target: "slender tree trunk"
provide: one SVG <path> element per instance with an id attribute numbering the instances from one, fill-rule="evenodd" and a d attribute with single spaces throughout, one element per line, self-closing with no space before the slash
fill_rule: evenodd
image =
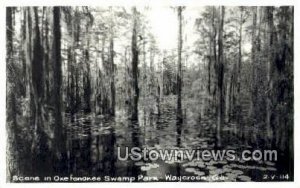
<path id="1" fill-rule="evenodd" d="M 267 66 L 267 84 L 268 82 L 267 91 L 267 98 L 266 103 L 267 101 L 266 112 L 266 123 L 267 137 L 270 144 L 273 136 L 272 125 L 271 126 L 272 106 L 272 100 L 273 80 L 273 75 L 272 77 L 273 71 L 273 64 L 274 58 L 273 60 L 274 55 L 273 50 L 273 42 L 274 38 L 273 34 L 274 30 L 273 23 L 273 8 L 271 7 L 266 7 L 266 13 L 268 26 L 267 51 L 268 55 Z"/>
<path id="2" fill-rule="evenodd" d="M 209 40 L 209 52 L 208 67 L 208 87 L 207 85 L 208 94 L 211 95 L 211 73 L 212 57 L 212 48 L 211 50 L 212 46 L 212 37 L 210 37 Z"/>
<path id="3" fill-rule="evenodd" d="M 218 96 L 218 102 L 217 119 L 217 123 L 216 136 L 217 142 L 216 146 L 219 147 L 221 147 L 221 132 L 222 126 L 224 122 L 224 101 L 223 90 L 224 70 L 224 66 L 223 47 L 223 30 L 224 20 L 225 8 L 226 7 L 222 6 L 220 11 L 219 25 L 218 40 L 218 64 L 217 68 L 218 72 L 218 88 L 217 92 Z"/>
<path id="4" fill-rule="evenodd" d="M 138 55 L 137 36 L 137 14 L 136 7 L 134 7 L 133 10 L 133 24 L 132 43 L 132 75 L 133 81 L 132 85 L 133 89 L 133 98 L 132 103 L 133 101 L 132 108 L 133 106 L 132 115 L 131 117 L 133 121 L 138 119 L 138 104 L 139 96 L 138 77 Z"/>
<path id="5" fill-rule="evenodd" d="M 109 48 L 110 54 L 109 52 L 110 60 L 110 72 L 111 78 L 110 76 L 111 99 L 110 109 L 110 113 L 113 117 L 115 114 L 115 97 L 116 93 L 115 88 L 115 73 L 114 56 L 114 33 L 113 18 L 112 9 L 110 6 L 110 13 L 111 11 L 110 20 L 110 39 Z"/>
<path id="6" fill-rule="evenodd" d="M 240 7 L 240 15 L 239 32 L 239 40 L 238 44 L 239 42 L 238 49 L 238 64 L 237 69 L 238 67 L 237 73 L 238 77 L 237 75 L 237 96 L 238 100 L 237 102 L 239 106 L 240 104 L 240 95 L 241 81 L 241 77 L 242 61 L 242 38 L 243 22 L 243 9 L 244 8 Z"/>
<path id="7" fill-rule="evenodd" d="M 25 47 L 26 43 L 26 8 L 23 7 L 21 10 L 22 15 L 21 26 L 21 33 L 22 38 L 21 51 L 22 71 L 22 78 L 23 84 L 22 93 L 22 97 L 26 97 L 26 87 L 28 82 L 27 79 L 26 70 L 27 72 L 26 63 L 26 55 L 25 57 L 26 50 L 25 52 L 26 46 Z"/>
<path id="8" fill-rule="evenodd" d="M 31 63 L 32 59 L 32 35 L 31 31 L 33 30 L 32 28 L 32 24 L 31 11 L 29 7 L 26 7 L 24 13 L 25 11 L 25 18 L 26 22 L 25 27 L 25 45 L 24 43 L 25 52 L 26 70 L 26 78 L 27 82 L 26 87 L 26 98 L 30 99 L 29 107 L 30 111 L 30 116 L 32 116 L 34 110 L 33 109 L 32 89 Z"/>
<path id="9" fill-rule="evenodd" d="M 241 97 L 241 82 L 242 74 L 241 76 L 242 64 L 242 43 L 243 37 L 242 39 L 243 23 L 243 15 L 244 11 L 243 7 L 239 7 L 240 11 L 239 30 L 239 39 L 238 44 L 239 42 L 238 49 L 238 58 L 237 73 L 236 77 L 237 81 L 237 85 L 236 87 L 237 91 L 236 92 L 236 96 L 235 115 L 237 119 L 237 123 L 239 127 L 240 134 L 239 134 L 241 138 L 244 138 L 244 126 L 242 122 L 241 112 L 242 110 Z"/>
<path id="10" fill-rule="evenodd" d="M 85 51 L 84 49 L 85 65 L 85 69 L 86 71 L 83 76 L 84 90 L 84 96 L 85 108 L 85 112 L 91 112 L 91 104 L 90 106 L 91 98 L 91 89 L 90 76 L 89 53 L 88 49 L 86 49 Z M 88 45 L 89 47 L 89 44 Z"/>
<path id="11" fill-rule="evenodd" d="M 45 49 L 44 58 L 45 76 L 45 103 L 48 104 L 49 104 L 51 94 L 50 93 L 50 75 L 49 77 L 50 69 L 49 65 L 50 59 L 50 53 L 49 36 L 49 24 L 48 15 L 48 11 L 46 10 L 45 26 L 45 30 L 44 49 Z"/>
<path id="12" fill-rule="evenodd" d="M 217 107 L 218 109 L 217 102 L 217 93 L 218 71 L 217 67 L 218 62 L 217 55 L 217 43 L 216 39 L 217 33 L 217 29 L 215 21 L 216 15 L 216 9 L 217 8 L 213 7 L 212 23 L 213 33 L 213 48 L 214 66 L 214 77 L 213 94 L 213 101 L 214 117 L 217 115 Z"/>
<path id="13" fill-rule="evenodd" d="M 88 113 L 91 112 L 91 84 L 90 62 L 90 57 L 89 48 L 90 44 L 89 29 L 89 25 L 87 25 L 86 28 L 86 44 L 87 48 L 83 51 L 85 59 L 85 65 L 83 76 L 84 101 L 84 111 Z"/>
<path id="14" fill-rule="evenodd" d="M 178 54 L 177 71 L 177 120 L 178 122 L 182 122 L 182 100 L 181 96 L 182 86 L 182 65 L 182 44 L 182 9 L 184 8 L 179 6 L 177 12 L 178 10 L 178 50 Z"/>
<path id="15" fill-rule="evenodd" d="M 256 99 L 257 91 L 256 83 L 257 85 L 256 74 L 256 58 L 257 54 L 256 49 L 257 48 L 256 41 L 256 34 L 257 16 L 257 7 L 253 7 L 253 18 L 252 37 L 252 42 L 251 40 L 252 45 L 251 54 L 252 72 L 251 89 L 250 112 L 249 114 L 251 118 L 253 125 L 255 122 L 255 115 L 256 107 L 255 103 Z"/>
<path id="16" fill-rule="evenodd" d="M 102 38 L 102 47 L 101 60 L 104 72 L 102 79 L 100 81 L 101 85 L 100 83 L 101 88 L 100 95 L 101 95 L 100 99 L 101 107 L 101 112 L 104 113 L 102 114 L 107 113 L 107 109 L 108 107 L 106 106 L 107 96 L 104 84 L 105 83 L 104 79 L 105 79 L 106 74 L 105 74 L 107 70 L 106 70 L 105 53 L 104 55 L 105 51 L 105 47 L 106 39 L 104 35 Z"/>

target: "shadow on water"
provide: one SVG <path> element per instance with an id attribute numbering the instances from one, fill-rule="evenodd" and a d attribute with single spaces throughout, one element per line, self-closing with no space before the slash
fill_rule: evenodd
<path id="1" fill-rule="evenodd" d="M 105 176 L 124 176 L 135 177 L 136 182 L 139 175 L 156 176 L 162 181 L 166 181 L 164 178 L 166 174 L 177 176 L 188 175 L 204 176 L 223 175 L 230 178 L 224 181 L 262 181 L 263 174 L 271 173 L 278 174 L 276 163 L 272 162 L 255 162 L 233 161 L 213 161 L 195 160 L 195 158 L 189 161 L 185 159 L 178 162 L 173 160 L 169 161 L 159 159 L 154 161 L 141 159 L 140 161 L 118 159 L 118 147 L 121 148 L 120 155 L 124 157 L 126 146 L 129 150 L 133 147 L 146 148 L 152 150 L 168 149 L 172 148 L 189 150 L 194 149 L 209 150 L 214 149 L 214 133 L 212 128 L 214 121 L 209 117 L 202 117 L 199 122 L 192 111 L 188 111 L 183 120 L 176 119 L 176 109 L 174 105 L 166 103 L 161 105 L 160 114 L 156 114 L 150 109 L 140 113 L 138 121 L 127 120 L 128 118 L 126 110 L 117 110 L 115 117 L 101 115 L 78 113 L 71 117 L 67 115 L 65 118 L 65 122 L 67 142 L 67 154 L 68 158 L 65 162 L 68 175 L 79 176 L 99 176 L 103 178 Z M 49 176 L 57 174 L 53 167 L 52 156 L 49 150 L 44 150 L 43 155 L 38 158 L 36 165 L 41 167 L 33 173 L 28 173 L 25 175 L 32 175 L 37 174 L 41 176 Z M 236 144 L 235 136 L 225 126 L 223 134 L 224 138 L 224 149 L 231 149 L 238 150 L 244 147 L 250 149 L 249 146 Z M 29 169 L 28 165 L 23 168 Z"/>
<path id="2" fill-rule="evenodd" d="M 141 148 L 141 137 L 142 135 L 139 123 L 138 121 L 130 120 L 128 122 L 128 129 L 131 134 L 131 143 L 126 147 L 132 146 L 129 148 L 136 147 Z M 128 176 L 135 177 L 135 180 L 137 180 L 137 178 L 141 173 L 140 167 L 136 165 L 135 166 L 135 161 L 131 160 L 129 160 L 128 164 L 127 173 L 126 175 Z"/>
<path id="3" fill-rule="evenodd" d="M 79 176 L 88 176 L 95 175 L 99 176 L 106 175 L 114 176 L 116 170 L 115 165 L 116 159 L 115 148 L 116 140 L 114 124 L 114 119 L 100 118 L 89 116 L 77 119 L 76 123 L 72 127 L 69 133 L 69 141 L 68 139 L 69 146 L 68 151 L 70 159 L 69 160 L 69 171 L 73 174 Z"/>
<path id="4" fill-rule="evenodd" d="M 75 176 L 102 176 L 100 177 L 109 176 L 129 176 L 136 177 L 141 174 L 140 167 L 136 166 L 133 160 L 122 161 L 118 161 L 117 156 L 117 145 L 122 148 L 128 147 L 129 149 L 133 147 L 141 147 L 142 134 L 140 126 L 138 121 L 127 120 L 123 117 L 118 117 L 114 118 L 107 116 L 96 116 L 87 114 L 74 118 L 74 124 L 70 125 L 68 131 L 68 151 L 69 159 L 68 163 L 69 173 Z"/>

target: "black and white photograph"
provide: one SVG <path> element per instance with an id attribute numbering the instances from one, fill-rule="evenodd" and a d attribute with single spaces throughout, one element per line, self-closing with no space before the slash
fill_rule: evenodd
<path id="1" fill-rule="evenodd" d="M 271 6 L 180 5 L 142 6 L 102 6 L 97 6 L 5 6 L 5 32 L 5 48 L 6 84 L 6 120 L 6 149 L 5 179 L 7 183 L 43 183 L 66 182 L 71 183 L 136 182 L 294 182 L 294 177 L 294 122 L 294 5 Z"/>

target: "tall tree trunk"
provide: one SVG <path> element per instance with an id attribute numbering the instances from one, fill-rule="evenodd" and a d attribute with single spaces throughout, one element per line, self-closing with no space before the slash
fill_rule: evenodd
<path id="1" fill-rule="evenodd" d="M 239 7 L 240 11 L 239 30 L 239 37 L 238 44 L 239 42 L 238 49 L 238 58 L 237 73 L 236 77 L 237 81 L 236 101 L 235 112 L 236 117 L 238 126 L 239 126 L 240 134 L 239 134 L 241 138 L 244 138 L 244 126 L 242 122 L 241 111 L 242 111 L 241 96 L 241 82 L 242 74 L 241 76 L 242 64 L 242 43 L 243 37 L 242 39 L 243 23 L 243 19 L 244 9 L 243 7 Z"/>
<path id="2" fill-rule="evenodd" d="M 84 98 L 85 105 L 84 110 L 86 112 L 91 112 L 91 104 L 90 106 L 91 98 L 91 89 L 90 76 L 89 53 L 88 48 L 89 48 L 88 46 L 86 50 L 84 50 L 85 64 L 85 73 L 83 75 Z M 89 46 L 89 45 L 90 44 L 86 45 Z"/>
<path id="3" fill-rule="evenodd" d="M 53 63 L 53 71 L 54 85 L 53 89 L 54 107 L 55 108 L 54 115 L 55 119 L 54 130 L 54 144 L 56 152 L 56 156 L 57 156 L 59 160 L 63 160 L 65 156 L 66 148 L 65 142 L 63 122 L 62 113 L 62 69 L 61 64 L 62 66 L 61 57 L 61 43 L 60 12 L 60 8 L 58 7 L 53 7 L 53 49 L 52 47 L 53 55 L 52 59 Z M 58 165 L 57 169 L 62 169 L 60 165 Z M 58 163 L 62 164 L 62 162 Z"/>
<path id="4" fill-rule="evenodd" d="M 13 33 L 14 27 L 12 19 L 13 19 L 13 7 L 7 7 L 6 10 L 6 56 L 7 78 L 6 91 L 7 93 L 6 101 L 7 105 L 6 118 L 7 133 L 8 137 L 7 143 L 10 148 L 14 148 L 15 143 L 19 143 L 17 141 L 16 135 L 19 133 L 17 129 L 17 104 L 15 92 L 16 90 L 16 84 L 14 81 L 13 56 L 14 52 L 13 45 Z M 11 181 L 11 176 L 18 174 L 18 151 L 11 150 L 7 152 L 7 157 L 10 161 L 14 160 L 16 162 L 11 162 L 6 164 L 7 174 L 7 181 Z"/>
<path id="5" fill-rule="evenodd" d="M 182 13 L 183 7 L 179 6 L 177 10 L 178 12 L 178 49 L 178 54 L 177 71 L 177 120 L 178 122 L 182 122 L 182 100 L 181 96 L 182 86 L 182 61 L 181 63 L 182 59 Z"/>
<path id="6" fill-rule="evenodd" d="M 13 15 L 12 17 L 13 11 L 14 11 L 12 7 L 7 7 L 6 10 L 6 64 L 8 72 L 7 93 L 7 105 L 8 103 L 7 110 L 7 122 L 11 122 L 11 123 L 10 127 L 14 135 L 17 122 L 17 118 L 16 99 L 15 92 L 17 88 L 16 85 L 14 75 L 13 56 L 14 52 L 13 43 L 13 34 L 14 30 L 13 21 Z"/>
<path id="7" fill-rule="evenodd" d="M 252 37 L 251 45 L 252 43 L 251 54 L 252 72 L 251 89 L 250 112 L 249 114 L 252 122 L 252 126 L 255 122 L 255 112 L 256 106 L 255 104 L 256 100 L 257 90 L 256 83 L 257 85 L 256 74 L 256 55 L 257 57 L 256 49 L 257 48 L 256 41 L 256 34 L 257 16 L 257 7 L 253 7 L 252 13 L 253 15 Z"/>
<path id="8" fill-rule="evenodd" d="M 67 71 L 70 71 L 70 90 L 69 103 L 71 116 L 73 116 L 77 110 L 77 79 L 77 73 L 74 72 L 77 70 L 76 52 L 75 49 L 77 46 L 77 42 L 76 40 L 78 31 L 75 29 L 77 29 L 76 24 L 78 24 L 77 22 L 77 18 L 76 9 L 74 15 L 75 18 L 71 20 L 72 27 L 70 28 L 72 29 L 71 34 L 72 42 L 70 45 L 70 50 L 71 56 L 69 60 L 70 64 L 70 69 Z"/>
<path id="9" fill-rule="evenodd" d="M 241 77 L 242 61 L 242 38 L 243 22 L 243 7 L 240 7 L 240 14 L 239 31 L 239 37 L 238 44 L 239 42 L 238 49 L 238 63 L 237 70 L 238 68 L 237 73 L 237 102 L 239 106 L 240 104 L 240 95 L 241 81 Z"/>
<path id="10" fill-rule="evenodd" d="M 31 75 L 33 88 L 33 99 L 35 107 L 35 111 L 34 134 L 32 146 L 32 152 L 37 152 L 38 146 L 36 145 L 41 144 L 39 139 L 41 132 L 43 122 L 42 118 L 43 98 L 43 92 L 44 94 L 43 85 L 43 50 L 40 38 L 39 20 L 38 17 L 38 9 L 39 8 L 35 7 L 34 8 L 35 33 L 33 34 L 34 40 L 33 53 L 33 57 L 31 65 L 32 69 Z"/>
<path id="11" fill-rule="evenodd" d="M 33 113 L 33 108 L 32 89 L 32 78 L 31 74 L 32 70 L 31 66 L 32 56 L 32 33 L 31 33 L 33 29 L 32 26 L 32 18 L 31 11 L 29 7 L 26 7 L 24 11 L 26 23 L 25 24 L 25 40 L 24 49 L 25 53 L 26 69 L 26 82 L 27 80 L 26 89 L 26 98 L 30 99 L 29 105 L 30 113 L 29 111 L 31 118 Z"/>
<path id="12" fill-rule="evenodd" d="M 110 90 L 111 96 L 110 113 L 110 114 L 114 116 L 115 114 L 115 97 L 116 93 L 115 88 L 115 74 L 114 57 L 114 28 L 113 23 L 114 25 L 113 19 L 112 8 L 110 7 L 110 42 L 109 46 L 110 66 L 110 84 L 111 92 Z"/>
<path id="13" fill-rule="evenodd" d="M 48 149 L 48 138 L 44 129 L 45 122 L 43 116 L 44 110 L 43 106 L 44 102 L 43 97 L 44 99 L 44 78 L 43 63 L 44 53 L 42 44 L 40 31 L 39 22 L 38 8 L 34 6 L 33 10 L 34 16 L 34 24 L 35 22 L 33 37 L 33 54 L 31 63 L 32 93 L 32 100 L 33 98 L 35 108 L 34 109 L 34 134 L 31 149 L 33 156 L 33 169 L 36 170 L 40 168 L 40 165 L 43 165 L 45 163 L 46 155 L 48 155 L 44 152 Z"/>
<path id="14" fill-rule="evenodd" d="M 216 39 L 217 35 L 217 27 L 215 22 L 216 14 L 216 9 L 217 8 L 213 7 L 212 23 L 213 33 L 213 48 L 214 66 L 214 76 L 213 93 L 213 102 L 214 116 L 218 115 L 217 114 L 217 107 L 218 109 L 217 102 L 217 93 L 218 77 L 217 60 L 218 62 L 217 55 L 217 43 Z"/>
<path id="15" fill-rule="evenodd" d="M 138 77 L 138 55 L 137 36 L 137 12 L 136 7 L 133 7 L 133 23 L 132 42 L 132 76 L 133 80 L 132 83 L 133 93 L 132 107 L 133 108 L 131 118 L 133 120 L 137 120 L 138 118 L 138 104 L 139 96 Z"/>
<path id="16" fill-rule="evenodd" d="M 267 101 L 266 112 L 266 122 L 267 138 L 269 142 L 269 144 L 271 144 L 271 140 L 273 136 L 272 125 L 271 118 L 273 109 L 272 108 L 272 100 L 273 80 L 273 72 L 274 50 L 273 43 L 274 38 L 273 31 L 274 33 L 273 16 L 273 7 L 266 7 L 265 12 L 266 10 L 267 21 L 268 27 L 267 32 L 268 30 L 267 41 L 267 54 L 268 52 L 267 59 L 267 85 L 268 83 L 267 90 L 267 98 L 266 103 Z"/>
<path id="17" fill-rule="evenodd" d="M 102 47 L 101 60 L 104 72 L 102 79 L 101 78 L 100 83 L 101 89 L 100 94 L 101 108 L 102 106 L 101 111 L 103 113 L 107 113 L 108 106 L 107 105 L 106 101 L 108 100 L 107 98 L 107 94 L 104 83 L 106 82 L 101 80 L 104 80 L 106 76 L 106 70 L 107 72 L 106 68 L 105 53 L 105 45 L 106 39 L 104 35 L 102 38 Z"/>
<path id="18" fill-rule="evenodd" d="M 26 70 L 27 72 L 26 63 L 26 55 L 25 57 L 26 50 L 25 52 L 26 46 L 25 47 L 26 43 L 26 8 L 23 7 L 21 10 L 22 15 L 21 22 L 21 37 L 22 35 L 21 42 L 22 40 L 21 49 L 21 55 L 20 53 L 22 64 L 22 79 L 23 83 L 22 90 L 22 97 L 26 97 L 26 87 L 28 83 L 27 79 Z"/>
<path id="19" fill-rule="evenodd" d="M 84 111 L 87 112 L 91 112 L 91 92 L 91 84 L 90 62 L 90 55 L 89 50 L 90 44 L 89 27 L 90 27 L 87 23 L 86 28 L 86 39 L 85 37 L 86 43 L 86 48 L 87 49 L 83 50 L 85 63 L 84 66 L 85 66 L 84 69 L 85 70 L 83 74 L 83 82 L 84 100 Z"/>
<path id="20" fill-rule="evenodd" d="M 37 102 L 41 103 L 42 101 L 44 90 L 43 85 L 44 87 L 43 76 L 43 48 L 41 43 L 40 34 L 39 21 L 38 12 L 38 8 L 36 7 L 34 7 L 35 27 L 35 32 L 33 36 L 34 38 L 33 56 L 32 65 L 32 77 L 34 90 L 34 94 L 35 94 L 37 98 Z"/>
<path id="21" fill-rule="evenodd" d="M 45 73 L 44 77 L 45 83 L 45 103 L 47 104 L 49 103 L 50 95 L 51 97 L 50 90 L 50 75 L 49 77 L 50 69 L 49 64 L 51 55 L 50 54 L 49 36 L 50 31 L 49 29 L 48 10 L 46 10 L 45 23 L 45 31 L 44 48 L 45 51 L 44 56 L 44 65 Z"/>
<path id="22" fill-rule="evenodd" d="M 218 74 L 218 87 L 217 91 L 218 97 L 218 101 L 217 120 L 216 137 L 217 141 L 216 146 L 219 147 L 221 147 L 221 129 L 224 122 L 224 103 L 223 88 L 224 70 L 224 66 L 223 47 L 223 29 L 224 21 L 225 7 L 221 5 L 220 10 L 219 24 L 218 39 L 218 62 L 217 66 Z"/>

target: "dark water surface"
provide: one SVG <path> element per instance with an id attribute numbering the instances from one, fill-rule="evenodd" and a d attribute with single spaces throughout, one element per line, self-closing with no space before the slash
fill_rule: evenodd
<path id="1" fill-rule="evenodd" d="M 205 150 L 211 150 L 215 149 L 215 138 L 214 134 L 215 126 L 212 118 L 203 116 L 200 119 L 199 114 L 188 108 L 183 112 L 184 119 L 182 124 L 178 124 L 176 120 L 176 109 L 172 102 L 164 101 L 161 106 L 161 113 L 159 116 L 152 107 L 141 107 L 138 121 L 129 121 L 125 108 L 121 110 L 117 110 L 115 117 L 106 116 L 100 115 L 79 113 L 72 117 L 66 115 L 65 119 L 67 130 L 67 159 L 64 161 L 65 165 L 66 176 L 81 177 L 101 177 L 101 181 L 105 181 L 105 176 L 122 178 L 127 177 L 135 177 L 134 181 L 168 181 L 166 175 L 198 177 L 202 177 L 202 179 L 181 181 L 286 181 L 284 166 L 275 162 L 267 161 L 250 161 L 208 160 L 204 160 L 197 158 L 191 160 L 183 159 L 178 161 L 157 159 L 156 161 L 144 160 L 134 161 L 130 159 L 123 161 L 118 159 L 118 147 L 121 148 L 121 156 L 125 156 L 125 147 L 131 148 L 133 147 L 146 148 L 150 150 L 169 149 L 184 149 L 192 151 L 192 149 Z M 244 149 L 260 149 L 258 143 L 251 143 L 251 135 L 248 130 L 245 141 L 240 140 L 236 131 L 236 125 L 232 123 L 227 125 L 223 128 L 222 139 L 223 149 L 231 149 L 238 152 Z M 45 162 L 40 166 L 37 174 L 40 176 L 55 176 L 56 174 L 52 169 L 53 164 Z M 128 181 L 128 179 L 110 179 L 110 181 Z M 147 175 L 148 179 L 141 179 Z M 47 153 L 44 160 L 47 161 Z"/>
<path id="2" fill-rule="evenodd" d="M 121 156 L 125 156 L 125 147 L 131 148 L 134 147 L 146 148 L 150 150 L 169 149 L 187 149 L 210 150 L 214 149 L 214 134 L 212 121 L 204 118 L 200 121 L 196 119 L 191 112 L 186 113 L 184 122 L 179 126 L 176 122 L 175 108 L 172 104 L 164 103 L 161 110 L 161 115 L 154 114 L 152 110 L 146 109 L 140 110 L 139 121 L 135 122 L 128 120 L 125 110 L 118 111 L 115 118 L 94 115 L 94 114 L 74 117 L 73 123 L 68 123 L 68 154 L 70 158 L 68 162 L 68 171 L 75 176 L 111 176 L 115 177 L 134 176 L 136 177 L 140 175 L 153 177 L 157 177 L 159 181 L 166 181 L 166 175 L 183 176 L 203 176 L 208 178 L 200 181 L 212 181 L 211 177 L 225 177 L 224 181 L 270 181 L 270 175 L 278 175 L 276 163 L 264 161 L 242 161 L 212 160 L 206 161 L 196 158 L 191 161 L 185 159 L 177 161 L 172 160 L 168 161 L 159 159 L 155 161 L 144 160 L 134 161 L 129 159 L 125 161 L 118 160 L 118 147 L 122 148 Z M 223 141 L 226 145 L 225 149 L 233 149 L 237 151 L 244 149 L 253 149 L 248 145 L 242 145 L 235 141 L 229 127 L 223 131 Z"/>

